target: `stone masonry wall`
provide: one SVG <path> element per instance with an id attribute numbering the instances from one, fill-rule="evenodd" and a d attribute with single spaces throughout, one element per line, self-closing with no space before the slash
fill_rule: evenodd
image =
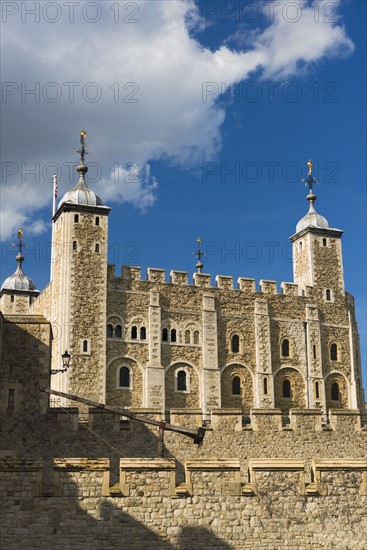
<path id="1" fill-rule="evenodd" d="M 354 317 L 353 304 L 348 295 L 336 289 L 331 303 L 327 302 L 322 289 L 311 287 L 301 288 L 291 283 L 282 283 L 282 293 L 278 292 L 275 281 L 261 281 L 260 291 L 255 290 L 255 280 L 239 279 L 239 289 L 234 289 L 231 277 L 216 276 L 216 287 L 211 287 L 207 274 L 195 277 L 193 286 L 188 284 L 188 275 L 182 272 L 171 272 L 171 284 L 166 282 L 164 270 L 148 270 L 148 280 L 142 280 L 140 267 L 124 267 L 122 277 L 115 277 L 114 266 L 110 266 L 108 274 L 107 321 L 114 326 L 119 323 L 123 329 L 122 338 L 109 338 L 107 344 L 107 364 L 124 357 L 136 362 L 144 371 L 149 365 L 149 318 L 150 294 L 153 290 L 157 295 L 161 321 L 159 336 L 161 365 L 155 365 L 155 392 L 160 391 L 165 397 L 166 409 L 179 400 L 179 407 L 202 407 L 203 403 L 197 401 L 195 395 L 187 396 L 181 404 L 182 398 L 175 390 L 173 382 L 165 388 L 163 372 L 157 379 L 159 367 L 167 371 L 179 362 L 199 372 L 203 367 L 203 296 L 213 296 L 217 321 L 218 375 L 239 366 L 253 374 L 245 383 L 246 390 L 244 401 L 232 393 L 230 383 L 225 379 L 222 389 L 222 406 L 248 408 L 255 406 L 278 406 L 282 408 L 314 406 L 333 408 L 323 380 L 332 374 L 340 380 L 344 397 L 337 406 L 347 408 L 351 406 L 349 391 L 360 392 L 353 384 L 351 358 L 349 313 Z M 293 385 L 290 400 L 283 401 L 281 382 L 287 371 Z M 334 341 L 338 346 L 338 360 L 330 360 L 330 346 Z M 282 355 L 282 342 L 285 338 L 289 340 L 290 354 L 286 357 Z M 263 395 L 263 374 L 270 375 L 267 395 Z M 232 350 L 231 343 L 233 335 L 239 336 L 239 350 Z M 107 401 L 116 399 L 109 381 L 107 387 Z M 140 328 L 144 326 L 147 332 L 145 341 L 140 340 Z M 360 358 L 356 355 L 354 362 L 357 374 L 360 370 Z M 131 332 L 133 325 L 137 328 L 137 339 L 132 341 Z M 148 374 L 142 379 L 145 389 L 151 383 Z M 167 342 L 162 339 L 162 330 L 167 329 Z M 137 394 L 130 402 L 137 404 L 140 400 Z M 171 330 L 177 334 L 173 342 Z M 319 383 L 316 395 L 315 379 Z M 195 330 L 197 342 L 192 341 Z M 355 404 L 363 401 L 355 397 Z M 141 391 L 139 385 L 133 391 Z M 195 391 L 192 383 L 190 391 Z"/>

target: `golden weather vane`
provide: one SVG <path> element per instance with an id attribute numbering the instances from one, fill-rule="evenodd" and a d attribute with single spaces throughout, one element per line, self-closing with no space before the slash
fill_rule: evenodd
<path id="1" fill-rule="evenodd" d="M 311 160 L 310 159 L 307 163 L 308 169 L 309 167 L 308 176 L 310 176 L 312 175 L 313 168 L 313 164 Z"/>
<path id="2" fill-rule="evenodd" d="M 309 187 L 309 197 L 314 197 L 314 201 L 317 197 L 313 195 L 313 185 L 318 183 L 316 179 L 314 178 L 313 173 L 313 164 L 312 160 L 307 161 L 308 171 L 308 175 L 307 179 L 301 179 L 302 182 L 306 184 L 304 185 Z"/>
<path id="3" fill-rule="evenodd" d="M 86 141 L 85 143 L 85 138 L 87 134 L 86 130 L 82 130 L 80 133 L 80 138 L 81 148 L 78 150 L 74 150 L 74 152 L 80 154 L 80 158 L 81 164 L 84 164 L 85 158 L 85 156 L 90 154 L 92 154 L 87 151 Z"/>

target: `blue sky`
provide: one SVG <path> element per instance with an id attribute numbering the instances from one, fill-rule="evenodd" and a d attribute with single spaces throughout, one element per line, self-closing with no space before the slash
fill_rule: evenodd
<path id="1" fill-rule="evenodd" d="M 306 175 L 308 158 L 314 161 L 318 180 L 316 209 L 329 220 L 330 225 L 344 230 L 343 248 L 346 289 L 355 296 L 362 347 L 365 388 L 367 384 L 366 349 L 366 88 L 365 41 L 366 3 L 362 1 L 322 2 L 274 2 L 119 2 L 92 2 L 81 2 L 72 14 L 64 5 L 33 15 L 11 1 L 2 16 L 2 78 L 6 85 L 2 101 L 3 120 L 1 201 L 2 217 L 1 280 L 14 270 L 14 251 L 10 245 L 18 227 L 23 225 L 28 246 L 25 270 L 41 290 L 48 283 L 52 172 L 59 173 L 60 195 L 72 187 L 77 175 L 69 176 L 67 163 L 77 162 L 73 149 L 78 147 L 79 131 L 85 127 L 91 163 L 89 185 L 113 208 L 110 217 L 110 260 L 120 269 L 122 263 L 166 269 L 168 279 L 171 268 L 194 272 L 196 239 L 200 234 L 207 252 L 205 273 L 220 274 L 283 281 L 293 280 L 289 238 L 295 231 L 296 222 L 307 212 L 306 189 L 299 180 Z M 36 2 L 26 2 L 28 9 L 35 8 Z"/>

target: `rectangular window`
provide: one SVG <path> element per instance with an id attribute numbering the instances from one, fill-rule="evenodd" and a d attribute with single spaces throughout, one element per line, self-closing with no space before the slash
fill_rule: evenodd
<path id="1" fill-rule="evenodd" d="M 14 410 L 15 406 L 15 390 L 13 389 L 9 389 L 8 392 L 8 397 L 7 408 L 10 410 Z"/>

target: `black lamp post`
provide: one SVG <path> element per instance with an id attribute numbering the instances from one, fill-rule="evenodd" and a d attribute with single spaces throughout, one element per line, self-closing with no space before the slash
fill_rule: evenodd
<path id="1" fill-rule="evenodd" d="M 50 371 L 51 375 L 65 372 L 68 370 L 70 362 L 71 356 L 68 352 L 67 349 L 62 355 L 62 363 L 63 367 L 60 369 L 51 369 Z"/>

